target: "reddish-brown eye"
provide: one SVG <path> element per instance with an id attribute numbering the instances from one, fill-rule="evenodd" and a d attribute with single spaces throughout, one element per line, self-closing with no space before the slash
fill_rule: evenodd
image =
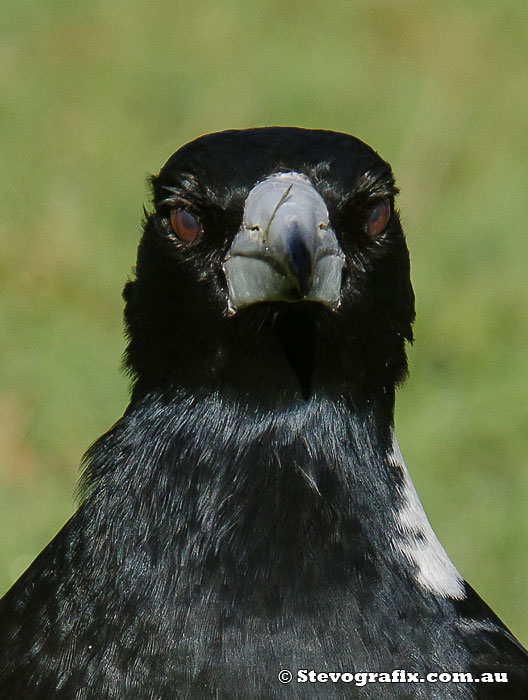
<path id="1" fill-rule="evenodd" d="M 178 238 L 183 242 L 190 243 L 194 242 L 198 237 L 202 230 L 200 223 L 188 210 L 181 208 L 173 208 L 170 215 L 171 227 Z"/>
<path id="2" fill-rule="evenodd" d="M 370 212 L 367 223 L 368 233 L 373 236 L 377 236 L 384 231 L 389 221 L 391 213 L 391 206 L 388 198 L 383 198 L 376 203 Z"/>

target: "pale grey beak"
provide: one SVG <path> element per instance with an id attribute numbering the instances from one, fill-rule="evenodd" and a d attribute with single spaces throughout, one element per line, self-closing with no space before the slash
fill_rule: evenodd
<path id="1" fill-rule="evenodd" d="M 223 265 L 228 285 L 230 311 L 234 312 L 245 306 L 264 301 L 294 301 L 307 300 L 318 301 L 335 310 L 340 303 L 342 272 L 345 258 L 329 222 L 328 210 L 323 199 L 306 176 L 296 173 L 279 173 L 257 184 L 250 192 L 246 200 L 242 227 L 235 237 Z"/>

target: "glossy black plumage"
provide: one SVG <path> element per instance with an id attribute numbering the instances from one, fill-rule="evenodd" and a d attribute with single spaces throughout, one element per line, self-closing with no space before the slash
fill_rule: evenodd
<path id="1" fill-rule="evenodd" d="M 131 402 L 122 419 L 87 452 L 82 506 L 2 600 L 0 607 L 0 700 L 207 699 L 328 698 L 523 698 L 528 692 L 528 655 L 478 596 L 451 571 L 425 529 L 405 529 L 414 516 L 412 508 L 402 515 L 409 495 L 404 468 L 395 457 L 393 430 L 394 390 L 406 373 L 405 342 L 411 340 L 414 305 L 406 244 L 395 209 L 381 237 L 368 236 L 367 219 L 374 203 L 397 194 L 390 168 L 372 149 L 351 136 L 329 132 L 280 128 L 227 132 L 206 136 L 178 150 L 153 181 L 154 208 L 145 223 L 134 280 L 126 285 L 127 363 L 134 381 Z M 280 171 L 306 175 L 324 200 L 345 259 L 340 306 L 335 311 L 315 301 L 257 303 L 231 313 L 223 262 L 241 225 L 246 198 L 255 184 Z M 281 684 L 276 676 L 281 669 L 352 672 L 373 671 L 508 673 L 509 683 L 471 684 L 297 683 Z M 170 207 L 183 206 L 200 220 L 204 234 L 192 245 L 176 240 L 170 227 Z M 434 554 L 440 561 L 439 585 L 424 567 Z M 295 255 L 306 281 L 308 264 L 299 247 Z"/>

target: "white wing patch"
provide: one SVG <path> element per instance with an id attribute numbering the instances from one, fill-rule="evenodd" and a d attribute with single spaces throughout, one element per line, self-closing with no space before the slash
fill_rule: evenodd
<path id="1" fill-rule="evenodd" d="M 433 593 L 446 597 L 460 599 L 465 598 L 464 581 L 442 546 L 432 528 L 424 511 L 410 476 L 405 465 L 396 437 L 393 435 L 392 453 L 390 458 L 395 467 L 401 470 L 404 480 L 401 490 L 402 504 L 397 516 L 397 523 L 399 527 L 399 533 L 392 539 L 394 548 L 405 556 L 411 564 L 417 567 L 417 580 L 422 587 Z"/>

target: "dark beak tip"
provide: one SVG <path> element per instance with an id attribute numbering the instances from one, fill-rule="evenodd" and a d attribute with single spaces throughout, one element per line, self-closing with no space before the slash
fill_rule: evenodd
<path id="1" fill-rule="evenodd" d="M 308 291 L 312 274 L 312 257 L 305 243 L 299 234 L 295 234 L 289 238 L 287 244 L 288 260 L 290 268 L 298 282 L 299 290 L 303 297 Z"/>

